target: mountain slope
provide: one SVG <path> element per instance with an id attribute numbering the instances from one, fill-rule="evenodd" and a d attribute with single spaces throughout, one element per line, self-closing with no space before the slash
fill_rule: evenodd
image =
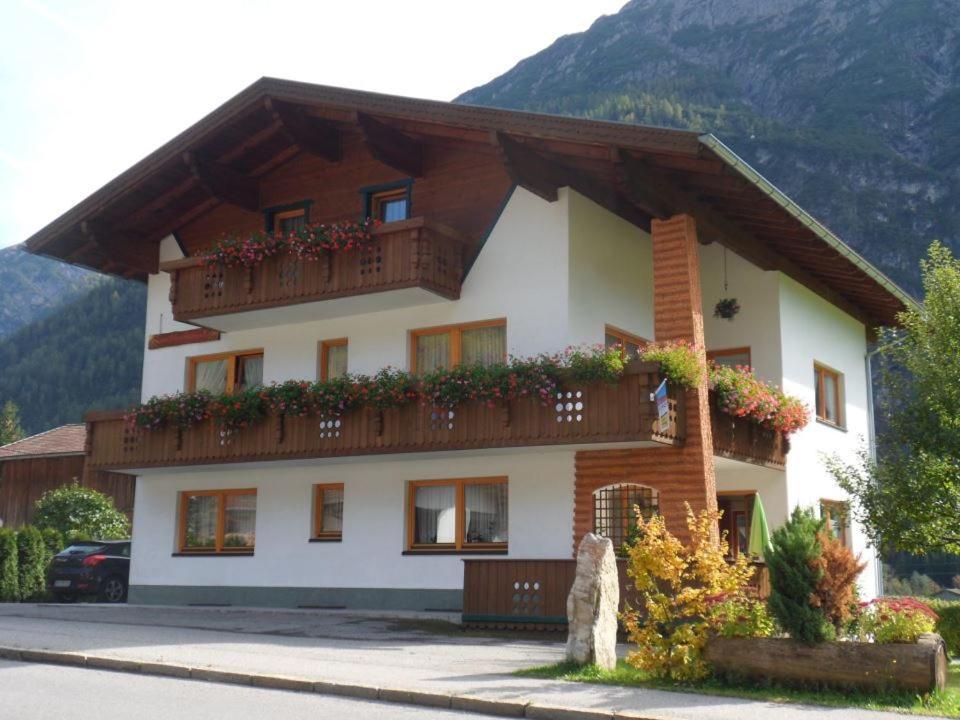
<path id="1" fill-rule="evenodd" d="M 11 399 L 20 407 L 23 427 L 29 435 L 61 424 L 81 421 L 84 411 L 91 409 L 125 407 L 138 400 L 141 380 L 146 297 L 143 285 L 133 282 L 107 278 L 85 293 L 51 311 L 44 317 L 0 339 L 0 405 Z"/>
<path id="2" fill-rule="evenodd" d="M 28 253 L 16 245 L 0 249 L 0 338 L 42 316 L 66 300 L 94 286 L 101 276 L 94 272 Z"/>
<path id="3" fill-rule="evenodd" d="M 600 18 L 586 32 L 562 38 L 498 78 L 457 98 L 461 102 L 711 131 L 878 266 L 914 293 L 920 289 L 916 262 L 931 240 L 939 238 L 955 247 L 960 214 L 956 191 L 960 172 L 960 4 L 949 0 L 710 0 L 633 0 L 615 15 Z"/>

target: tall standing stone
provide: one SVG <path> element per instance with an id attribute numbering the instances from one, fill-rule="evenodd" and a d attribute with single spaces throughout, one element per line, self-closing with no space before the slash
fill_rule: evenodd
<path id="1" fill-rule="evenodd" d="M 578 553 L 575 579 L 567 601 L 567 614 L 569 626 L 566 653 L 567 660 L 582 664 L 596 663 L 601 668 L 612 669 L 617 665 L 616 646 L 618 623 L 619 589 L 618 573 L 612 540 L 588 532 L 581 541 Z"/>

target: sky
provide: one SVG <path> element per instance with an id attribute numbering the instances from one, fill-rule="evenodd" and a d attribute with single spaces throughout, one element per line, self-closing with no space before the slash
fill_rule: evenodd
<path id="1" fill-rule="evenodd" d="M 627 0 L 483 0 L 467 3 L 455 0 L 348 0 L 338 2 L 171 0 L 161 2 L 89 0 L 0 0 L 0 248 L 23 240 L 263 75 L 444 101 L 496 77 L 562 35 L 585 30 L 600 15 L 616 13 Z"/>

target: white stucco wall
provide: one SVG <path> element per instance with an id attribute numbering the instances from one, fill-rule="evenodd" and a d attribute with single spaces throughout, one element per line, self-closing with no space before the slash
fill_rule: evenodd
<path id="1" fill-rule="evenodd" d="M 786 470 L 789 507 L 801 506 L 818 508 L 821 500 L 845 500 L 847 496 L 835 483 L 824 467 L 823 454 L 835 454 L 851 459 L 868 438 L 867 383 L 865 367 L 866 333 L 863 324 L 793 280 L 781 275 L 780 288 L 781 341 L 783 351 L 783 387 L 787 393 L 801 398 L 813 410 L 815 406 L 814 363 L 819 362 L 843 374 L 842 389 L 844 429 L 837 428 L 813 419 L 808 427 L 793 436 Z M 862 552 L 869 565 L 860 578 L 861 596 L 870 599 L 876 592 L 876 570 L 873 549 L 868 547 L 862 527 L 854 524 L 852 536 L 854 552 Z"/>
<path id="2" fill-rule="evenodd" d="M 765 272 L 728 249 L 725 253 L 719 242 L 700 247 L 700 269 L 706 350 L 715 350 L 746 347 L 751 349 L 751 362 L 758 377 L 780 385 L 782 377 L 781 366 L 779 272 Z M 713 316 L 716 302 L 724 298 L 736 298 L 742 307 L 733 320 L 718 319 Z M 723 270 L 724 254 L 727 268 L 727 288 L 725 291 Z"/>
<path id="3" fill-rule="evenodd" d="M 242 586 L 459 589 L 463 584 L 462 556 L 405 556 L 406 488 L 409 480 L 508 476 L 509 558 L 569 558 L 571 553 L 574 470 L 574 451 L 568 450 L 475 454 L 461 453 L 453 457 L 422 459 L 391 458 L 380 460 L 320 461 L 298 468 L 282 462 L 254 468 L 246 467 L 147 474 L 138 478 L 133 537 L 132 585 Z M 178 493 L 183 490 L 257 487 L 256 550 L 252 558 L 172 557 L 176 548 Z M 336 543 L 310 543 L 313 484 L 344 482 L 343 542 Z"/>
<path id="4" fill-rule="evenodd" d="M 604 342 L 604 329 L 606 324 L 647 339 L 654 339 L 652 243 L 649 234 L 575 192 L 569 192 L 570 239 L 569 288 L 570 343 L 598 344 Z"/>

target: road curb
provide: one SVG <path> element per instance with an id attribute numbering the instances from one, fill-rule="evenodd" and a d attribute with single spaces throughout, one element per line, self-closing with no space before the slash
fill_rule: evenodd
<path id="1" fill-rule="evenodd" d="M 524 717 L 539 720 L 616 720 L 620 718 L 632 720 L 664 720 L 656 716 L 636 714 L 630 711 L 597 710 L 537 704 L 525 700 L 491 698 L 407 689 L 385 688 L 295 677 L 233 671 L 160 662 L 148 662 L 104 656 L 34 649 L 26 649 L 0 646 L 0 659 L 24 662 L 61 665 L 145 675 L 248 686 L 269 689 L 348 697 L 414 706 L 451 709 L 504 717 Z"/>

